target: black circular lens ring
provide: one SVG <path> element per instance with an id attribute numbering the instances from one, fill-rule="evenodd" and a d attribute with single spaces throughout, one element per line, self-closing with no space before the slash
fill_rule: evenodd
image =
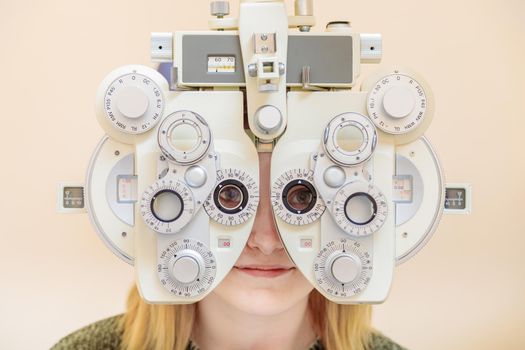
<path id="1" fill-rule="evenodd" d="M 248 191 L 243 183 L 239 181 L 232 179 L 226 179 L 217 185 L 214 191 L 213 197 L 215 205 L 220 211 L 226 214 L 236 214 L 242 211 L 246 207 L 248 200 L 248 195 L 249 197 Z M 240 205 L 233 209 L 229 209 L 225 208 L 220 204 L 219 197 L 220 191 L 227 186 L 233 186 L 239 189 L 242 193 L 243 198 Z"/>
<path id="2" fill-rule="evenodd" d="M 356 225 L 365 225 L 373 221 L 376 216 L 378 207 L 376 202 L 374 198 L 369 194 L 364 192 L 356 192 L 349 196 L 345 202 L 344 209 L 344 213 L 347 219 L 352 223 Z M 373 214 L 369 220 L 365 222 L 361 222 L 363 223 L 353 221 L 348 215 L 346 211 L 346 207 L 348 203 L 352 198 L 358 196 L 364 196 L 368 198 L 373 205 Z"/>
<path id="3" fill-rule="evenodd" d="M 282 194 L 282 201 L 285 207 L 291 212 L 295 214 L 304 214 L 309 212 L 315 205 L 317 201 L 317 193 L 314 186 L 310 182 L 303 179 L 297 179 L 288 183 L 284 188 Z M 288 203 L 287 199 L 288 193 L 291 189 L 297 185 L 301 185 L 306 187 L 312 194 L 312 199 L 309 204 L 308 207 L 303 210 L 296 210 Z"/>
<path id="4" fill-rule="evenodd" d="M 156 219 L 162 222 L 167 223 L 173 222 L 177 220 L 182 214 L 184 210 L 184 203 L 180 194 L 172 190 L 168 189 L 163 189 L 157 193 L 153 196 L 150 202 L 150 210 Z M 176 195 L 178 198 L 181 204 L 181 209 L 177 216 L 173 219 L 169 221 L 166 221 L 162 219 L 157 216 L 153 207 L 155 201 L 157 197 L 158 196 L 167 192 L 172 193 Z"/>

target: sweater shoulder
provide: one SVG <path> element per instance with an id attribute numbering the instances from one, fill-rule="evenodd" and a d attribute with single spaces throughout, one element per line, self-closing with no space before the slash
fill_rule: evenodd
<path id="1" fill-rule="evenodd" d="M 117 350 L 120 348 L 122 333 L 118 324 L 122 316 L 123 315 L 118 315 L 100 320 L 75 331 L 61 339 L 57 343 L 51 347 L 51 350 L 67 350 L 71 349 L 80 350 Z"/>
<path id="2" fill-rule="evenodd" d="M 376 331 L 371 334 L 370 345 L 370 350 L 408 350 L 405 348 L 398 344 L 388 337 L 379 332 Z"/>

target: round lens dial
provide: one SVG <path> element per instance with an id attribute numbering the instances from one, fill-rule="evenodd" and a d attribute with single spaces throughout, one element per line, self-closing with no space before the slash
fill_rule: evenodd
<path id="1" fill-rule="evenodd" d="M 306 169 L 294 169 L 283 174 L 273 183 L 271 195 L 274 214 L 289 224 L 298 225 L 302 225 L 309 224 L 319 219 L 324 212 L 326 207 L 313 185 L 313 171 Z"/>
<path id="2" fill-rule="evenodd" d="M 168 179 L 164 178 L 157 181 L 147 189 L 143 193 L 140 204 L 140 211 L 144 220 L 151 228 L 157 232 L 165 234 L 175 233 L 181 230 L 191 219 L 194 213 L 194 200 L 191 190 L 182 182 L 175 179 Z"/>
<path id="3" fill-rule="evenodd" d="M 335 221 L 340 228 L 347 233 L 354 236 L 364 236 L 369 235 L 379 230 L 386 220 L 388 213 L 388 208 L 385 196 L 374 185 L 361 181 L 354 181 L 342 187 L 337 193 L 335 197 L 332 209 Z"/>
<path id="4" fill-rule="evenodd" d="M 258 185 L 250 175 L 244 171 L 236 169 L 222 169 L 217 172 L 217 179 L 218 183 L 213 191 L 204 203 L 204 207 L 209 216 L 220 224 L 227 225 L 238 225 L 247 221 L 256 213 L 259 200 L 259 194 Z"/>

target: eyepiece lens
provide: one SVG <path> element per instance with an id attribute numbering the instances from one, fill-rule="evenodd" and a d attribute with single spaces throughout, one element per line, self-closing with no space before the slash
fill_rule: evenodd
<path id="1" fill-rule="evenodd" d="M 310 205 L 314 199 L 314 195 L 311 190 L 306 186 L 301 184 L 297 184 L 289 189 L 286 196 L 286 200 L 290 207 L 297 211 L 303 211 L 307 209 Z"/>
<path id="2" fill-rule="evenodd" d="M 219 191 L 218 200 L 220 205 L 224 208 L 228 210 L 232 210 L 238 208 L 242 204 L 243 200 L 243 195 L 242 190 L 238 187 L 234 185 L 226 185 Z"/>

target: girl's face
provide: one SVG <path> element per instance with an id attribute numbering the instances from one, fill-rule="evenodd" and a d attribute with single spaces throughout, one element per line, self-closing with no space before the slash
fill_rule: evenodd
<path id="1" fill-rule="evenodd" d="M 238 310 L 257 315 L 273 315 L 285 311 L 307 297 L 313 287 L 295 266 L 288 256 L 280 239 L 274 221 L 270 197 L 270 167 L 271 153 L 259 153 L 259 165 L 260 169 L 259 180 L 260 198 L 254 224 L 248 241 L 234 267 L 220 284 L 213 291 L 211 297 L 219 297 Z"/>

